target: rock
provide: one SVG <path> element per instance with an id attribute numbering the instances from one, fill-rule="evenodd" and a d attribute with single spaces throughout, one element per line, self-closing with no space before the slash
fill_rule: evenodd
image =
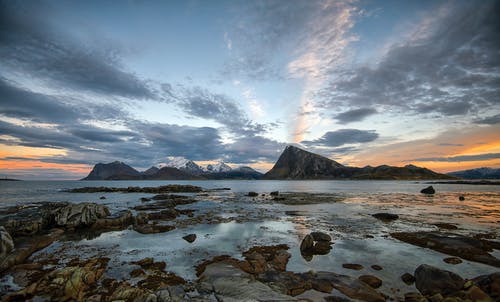
<path id="1" fill-rule="evenodd" d="M 161 274 L 149 275 L 144 279 L 138 282 L 138 286 L 145 289 L 153 290 L 157 290 L 163 288 L 167 286 L 185 284 L 186 282 L 184 279 L 178 276 L 173 273 L 163 273 Z"/>
<path id="2" fill-rule="evenodd" d="M 328 242 L 332 241 L 332 240 L 331 236 L 325 233 L 319 232 L 311 232 L 310 234 L 312 237 L 314 241 L 324 241 Z"/>
<path id="3" fill-rule="evenodd" d="M 496 243 L 492 241 L 468 237 L 462 235 L 433 232 L 416 232 L 414 233 L 402 232 L 400 233 L 391 233 L 392 237 L 402 241 L 422 247 L 429 248 L 433 250 L 453 256 L 459 257 L 463 259 L 474 261 L 497 267 L 500 267 L 500 260 L 489 253 L 494 249 Z"/>
<path id="4" fill-rule="evenodd" d="M 464 201 L 465 199 L 465 197 L 463 196 L 459 196 L 459 200 L 461 201 Z"/>
<path id="5" fill-rule="evenodd" d="M 80 227 L 89 226 L 95 223 L 98 219 L 107 217 L 110 213 L 107 207 L 94 203 L 81 203 L 77 204 L 69 204 L 54 211 L 54 220 L 56 225 L 65 227 L 70 228 L 76 228 Z"/>
<path id="6" fill-rule="evenodd" d="M 196 234 L 191 234 L 187 235 L 183 237 L 182 238 L 186 241 L 190 243 L 194 242 L 195 241 L 197 237 Z"/>
<path id="7" fill-rule="evenodd" d="M 35 205 L 36 206 L 18 206 L 11 208 L 10 214 L 0 218 L 0 225 L 4 226 L 8 233 L 14 238 L 21 236 L 29 236 L 38 234 L 53 226 L 53 211 L 64 206 L 68 205 L 68 203 L 62 202 L 48 202 Z"/>
<path id="8" fill-rule="evenodd" d="M 357 278 L 359 279 L 359 280 L 367 284 L 373 288 L 379 288 L 382 284 L 382 280 L 375 276 L 371 275 L 363 275 Z"/>
<path id="9" fill-rule="evenodd" d="M 363 268 L 363 266 L 359 264 L 345 263 L 347 264 L 343 264 L 342 267 L 347 269 L 356 270 L 362 270 Z"/>
<path id="10" fill-rule="evenodd" d="M 386 300 L 381 294 L 371 287 L 365 283 L 356 278 L 344 275 L 341 275 L 330 272 L 318 272 L 314 274 L 314 278 L 328 281 L 332 284 L 334 288 L 350 298 L 370 302 L 382 302 Z"/>
<path id="11" fill-rule="evenodd" d="M 325 255 L 329 253 L 332 248 L 331 246 L 331 242 L 327 241 L 317 241 L 314 245 L 312 251 L 313 254 L 316 255 Z"/>
<path id="12" fill-rule="evenodd" d="M 377 213 L 372 215 L 373 217 L 385 222 L 394 221 L 392 220 L 396 220 L 400 217 L 396 214 L 386 213 Z"/>
<path id="13" fill-rule="evenodd" d="M 134 270 L 130 272 L 130 276 L 133 278 L 134 278 L 145 275 L 146 273 L 145 274 L 144 270 L 140 269 L 134 269 Z"/>
<path id="14" fill-rule="evenodd" d="M 0 226 L 0 262 L 7 257 L 7 256 L 14 248 L 14 243 L 11 236 L 3 226 Z"/>
<path id="15" fill-rule="evenodd" d="M 274 196 L 279 196 L 279 191 L 274 191 L 269 193 L 271 194 L 269 195 Z"/>
<path id="16" fill-rule="evenodd" d="M 430 195 L 435 194 L 435 188 L 434 190 L 433 186 L 429 186 L 429 187 L 423 189 L 419 192 L 421 193 Z"/>
<path id="17" fill-rule="evenodd" d="M 465 298 L 471 300 L 471 301 L 484 302 L 493 302 L 492 298 L 477 286 L 473 285 L 466 291 Z"/>
<path id="18" fill-rule="evenodd" d="M 313 248 L 314 244 L 314 240 L 312 236 L 310 235 L 306 235 L 302 241 L 300 247 L 301 254 L 309 251 Z"/>
<path id="19" fill-rule="evenodd" d="M 107 198 L 104 196 L 102 196 L 98 199 L 103 200 Z"/>
<path id="20" fill-rule="evenodd" d="M 432 224 L 434 225 L 441 229 L 454 230 L 458 229 L 458 227 L 456 225 L 448 223 L 436 223 Z"/>
<path id="21" fill-rule="evenodd" d="M 247 273 L 233 266 L 233 265 L 222 262 L 218 262 L 207 265 L 203 273 L 200 278 L 201 281 L 208 284 L 212 287 L 219 301 L 297 301 L 296 298 L 276 292 L 263 283 L 254 279 Z"/>
<path id="22" fill-rule="evenodd" d="M 252 191 L 248 193 L 247 196 L 251 197 L 255 197 L 259 195 L 257 194 L 259 193 L 255 192 Z"/>
<path id="23" fill-rule="evenodd" d="M 117 213 L 111 217 L 101 218 L 97 219 L 95 223 L 90 228 L 98 230 L 117 229 L 121 229 L 125 228 L 133 223 L 133 216 L 130 210 L 126 210 Z"/>
<path id="24" fill-rule="evenodd" d="M 141 202 L 147 202 L 152 200 L 150 198 L 142 197 L 140 199 Z"/>
<path id="25" fill-rule="evenodd" d="M 372 265 L 371 268 L 377 271 L 379 271 L 383 269 L 380 265 Z"/>
<path id="26" fill-rule="evenodd" d="M 157 297 L 149 290 L 135 286 L 132 287 L 129 283 L 123 282 L 117 287 L 109 298 L 108 301 L 123 301 L 146 302 L 157 302 Z"/>
<path id="27" fill-rule="evenodd" d="M 415 285 L 418 290 L 425 296 L 431 296 L 439 293 L 445 296 L 447 296 L 460 290 L 463 288 L 465 281 L 458 275 L 452 272 L 443 270 L 429 265 L 423 264 L 416 269 L 414 274 L 415 278 Z"/>
<path id="28" fill-rule="evenodd" d="M 447 257 L 449 258 L 444 258 L 443 261 L 449 264 L 453 264 L 454 265 L 462 263 L 462 260 L 460 258 L 454 257 Z"/>
<path id="29" fill-rule="evenodd" d="M 431 302 L 441 302 L 444 298 L 440 293 L 436 293 L 438 294 L 435 294 L 429 297 L 428 300 Z"/>
<path id="30" fill-rule="evenodd" d="M 487 275 L 482 275 L 477 277 L 472 280 L 474 284 L 475 284 L 483 291 L 496 301 L 500 301 L 500 272 L 496 272 L 498 273 L 494 273 Z"/>
<path id="31" fill-rule="evenodd" d="M 172 230 L 175 229 L 175 226 L 168 225 L 148 224 L 143 224 L 139 225 L 134 225 L 133 229 L 139 233 L 144 234 L 150 234 L 167 232 Z"/>
<path id="32" fill-rule="evenodd" d="M 179 215 L 178 211 L 172 208 L 173 209 L 167 209 L 156 212 L 147 213 L 147 219 L 150 220 L 172 220 L 178 217 Z"/>
<path id="33" fill-rule="evenodd" d="M 404 283 L 408 285 L 412 285 L 415 281 L 415 277 L 409 273 L 404 273 L 401 277 L 401 279 Z"/>
<path id="34" fill-rule="evenodd" d="M 418 292 L 409 292 L 404 295 L 404 302 L 428 302 L 428 300 Z"/>
<path id="35" fill-rule="evenodd" d="M 178 193 L 182 192 L 191 193 L 197 193 L 203 191 L 201 187 L 190 185 L 169 184 L 171 185 L 167 185 L 156 187 L 99 187 L 86 187 L 70 189 L 65 192 L 74 193 L 87 193 L 110 192 L 137 193 L 150 193 L 154 194 L 169 193 Z"/>

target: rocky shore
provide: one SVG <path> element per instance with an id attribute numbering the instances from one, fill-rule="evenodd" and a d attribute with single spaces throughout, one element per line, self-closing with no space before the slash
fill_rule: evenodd
<path id="1" fill-rule="evenodd" d="M 346 262 L 339 271 L 317 270 L 298 271 L 290 268 L 289 262 L 296 255 L 300 255 L 305 263 L 318 260 L 334 252 L 342 236 L 356 236 L 344 227 L 339 228 L 333 222 L 325 223 L 320 216 L 305 217 L 300 208 L 305 205 L 313 207 L 350 201 L 348 197 L 340 195 L 268 192 L 252 192 L 248 194 L 236 194 L 226 190 L 204 190 L 200 187 L 175 185 L 152 188 L 109 188 L 105 187 L 72 189 L 73 193 L 138 193 L 157 194 L 140 197 L 135 204 L 124 210 L 114 211 L 101 202 L 46 202 L 0 209 L 0 289 L 2 301 L 46 300 L 55 301 L 371 301 L 375 302 L 392 300 L 417 302 L 500 301 L 500 272 L 464 277 L 450 270 L 423 262 L 402 275 L 397 284 L 387 278 L 386 271 L 391 268 L 374 263 L 368 265 Z M 294 222 L 299 221 L 299 235 L 299 241 L 264 245 L 255 244 L 237 253 L 220 254 L 193 260 L 192 267 L 196 272 L 196 278 L 187 278 L 171 270 L 176 264 L 153 257 L 135 258 L 133 253 L 127 261 L 116 259 L 113 250 L 97 250 L 96 254 L 75 253 L 74 257 L 62 257 L 60 253 L 45 252 L 49 248 L 62 242 L 72 242 L 78 238 L 94 239 L 103 234 L 113 234 L 123 232 L 136 232 L 143 236 L 172 232 L 177 229 L 192 230 L 193 226 L 220 225 L 230 222 L 243 223 L 273 218 L 277 213 Z M 452 267 L 466 260 L 498 268 L 500 261 L 496 256 L 500 247 L 496 233 L 478 233 L 473 236 L 464 235 L 456 225 L 443 223 L 427 224 L 431 231 L 402 231 L 403 225 L 416 223 L 399 211 L 400 215 L 389 212 L 374 212 L 368 215 L 360 214 L 370 224 L 384 230 L 384 237 L 390 238 L 403 249 L 406 244 L 442 254 L 443 264 Z M 195 245 L 205 240 L 202 233 L 185 233 L 180 239 L 187 245 Z M 201 205 L 208 200 L 221 204 L 220 209 L 226 209 L 227 213 L 217 213 Z M 362 236 L 367 240 L 380 235 L 365 232 Z M 123 267 L 124 275 L 116 275 L 117 266 Z M 274 205 L 271 211 L 267 205 Z"/>

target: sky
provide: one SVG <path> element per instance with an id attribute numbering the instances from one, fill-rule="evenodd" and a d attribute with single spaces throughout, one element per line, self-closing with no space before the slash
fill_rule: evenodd
<path id="1" fill-rule="evenodd" d="M 165 161 L 171 156 L 180 156 L 202 163 L 223 161 L 233 166 L 246 165 L 264 172 L 270 169 L 286 146 L 292 144 L 350 166 L 404 165 L 411 164 L 445 172 L 481 167 L 500 168 L 500 1 L 393 1 L 357 0 L 179 1 L 0 1 L 0 177 L 27 179 L 77 179 L 83 177 L 99 162 L 122 161 L 140 170 Z"/>

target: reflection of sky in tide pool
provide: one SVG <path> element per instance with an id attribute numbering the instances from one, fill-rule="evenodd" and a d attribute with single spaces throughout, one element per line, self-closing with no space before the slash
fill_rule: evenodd
<path id="1" fill-rule="evenodd" d="M 493 267 L 464 260 L 463 264 L 451 265 L 444 263 L 442 259 L 449 256 L 430 250 L 406 244 L 390 238 L 377 237 L 372 239 L 351 239 L 334 240 L 333 250 L 327 255 L 315 255 L 311 261 L 306 261 L 300 254 L 299 245 L 302 237 L 299 233 L 303 226 L 286 221 L 268 221 L 259 223 L 225 223 L 214 225 L 198 225 L 165 233 L 145 235 L 129 230 L 105 233 L 94 239 L 62 243 L 68 245 L 62 250 L 60 245 L 55 245 L 44 252 L 67 253 L 66 258 L 79 256 L 83 258 L 98 255 L 88 251 L 104 251 L 112 258 L 107 272 L 108 276 L 116 278 L 128 278 L 128 273 L 137 267 L 128 263 L 152 256 L 157 261 L 164 261 L 168 264 L 166 270 L 174 272 L 188 279 L 195 279 L 195 265 L 206 259 L 219 255 L 229 255 L 236 258 L 241 258 L 241 253 L 253 246 L 264 245 L 286 244 L 290 246 L 291 259 L 288 264 L 288 270 L 297 272 L 316 271 L 329 271 L 354 276 L 369 274 L 377 276 L 386 282 L 382 290 L 388 292 L 393 287 L 410 290 L 414 288 L 403 283 L 399 278 L 404 272 L 412 273 L 421 264 L 425 263 L 458 273 L 463 277 L 469 278 L 499 270 Z M 357 271 L 342 268 L 343 263 L 357 263 L 363 265 L 364 269 Z M 190 233 L 197 233 L 197 240 L 190 244 L 181 238 Z M 375 263 L 383 267 L 383 271 L 375 271 L 369 267 Z"/>

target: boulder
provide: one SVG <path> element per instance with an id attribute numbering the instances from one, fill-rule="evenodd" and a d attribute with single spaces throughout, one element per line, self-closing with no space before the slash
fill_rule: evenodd
<path id="1" fill-rule="evenodd" d="M 257 194 L 259 193 L 255 192 L 252 191 L 248 193 L 247 196 L 251 197 L 255 197 L 259 195 Z"/>
<path id="2" fill-rule="evenodd" d="M 197 237 L 196 234 L 191 234 L 187 235 L 183 237 L 182 238 L 186 241 L 190 243 L 194 242 L 195 241 Z"/>
<path id="3" fill-rule="evenodd" d="M 421 193 L 429 195 L 435 194 L 435 188 L 434 190 L 433 186 L 428 186 L 430 187 L 427 187 L 421 190 L 420 193 Z"/>
<path id="4" fill-rule="evenodd" d="M 482 275 L 477 277 L 472 280 L 474 284 L 475 284 L 483 291 L 496 301 L 500 301 L 500 272 L 496 272 L 498 273 L 494 273 L 487 275 Z"/>
<path id="5" fill-rule="evenodd" d="M 463 196 L 459 196 L 459 201 L 464 201 L 465 199 L 465 197 Z"/>
<path id="6" fill-rule="evenodd" d="M 310 234 L 312 237 L 314 241 L 325 241 L 329 242 L 333 240 L 332 239 L 331 236 L 325 233 L 321 232 L 311 232 Z"/>
<path id="7" fill-rule="evenodd" d="M 463 288 L 465 281 L 458 275 L 452 272 L 440 269 L 426 264 L 422 264 L 416 269 L 414 274 L 415 278 L 415 285 L 418 290 L 425 296 L 431 296 L 439 293 L 445 296 L 455 293 L 459 291 Z"/>
<path id="8" fill-rule="evenodd" d="M 279 195 L 279 191 L 274 191 L 269 193 L 271 194 L 269 195 L 274 196 L 278 196 Z"/>
<path id="9" fill-rule="evenodd" d="M 0 226 L 0 262 L 7 257 L 7 256 L 14 248 L 14 243 L 11 236 L 3 226 Z"/>
<path id="10" fill-rule="evenodd" d="M 111 214 L 106 206 L 93 203 L 81 203 L 77 204 L 69 204 L 54 211 L 54 221 L 57 226 L 61 226 L 69 228 L 77 228 L 82 227 L 89 226 L 95 223 L 98 219 L 107 217 Z"/>
<path id="11" fill-rule="evenodd" d="M 310 251 L 313 248 L 314 244 L 314 240 L 312 236 L 310 235 L 306 235 L 302 241 L 300 246 L 300 250 L 302 253 Z"/>
<path id="12" fill-rule="evenodd" d="M 404 283 L 408 285 L 412 285 L 415 281 L 415 277 L 409 273 L 404 273 L 401 277 L 401 279 Z"/>

